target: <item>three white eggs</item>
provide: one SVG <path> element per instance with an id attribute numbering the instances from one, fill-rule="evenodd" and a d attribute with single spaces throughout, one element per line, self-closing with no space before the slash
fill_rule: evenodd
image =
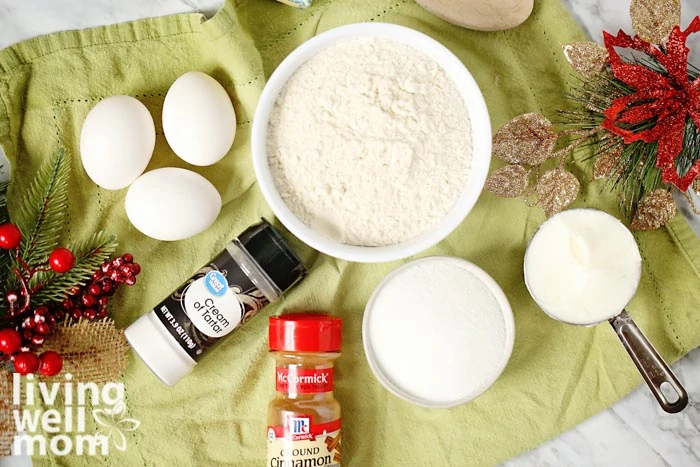
<path id="1" fill-rule="evenodd" d="M 126 214 L 132 224 L 144 234 L 159 240 L 181 240 L 206 230 L 218 216 L 222 203 L 219 193 L 207 179 L 190 170 L 170 167 L 155 170 L 143 174 L 151 159 L 156 139 L 154 122 L 147 108 L 138 100 L 129 96 L 119 95 L 103 99 L 90 110 L 83 124 L 80 139 L 81 159 L 86 172 L 95 183 L 105 189 L 117 190 L 130 186 L 125 199 Z M 236 115 L 231 101 L 225 89 L 213 78 L 201 72 L 188 72 L 178 78 L 169 89 L 163 104 L 162 121 L 165 138 L 173 151 L 182 159 L 192 165 L 207 166 L 216 163 L 226 155 L 232 146 L 236 130 Z"/>

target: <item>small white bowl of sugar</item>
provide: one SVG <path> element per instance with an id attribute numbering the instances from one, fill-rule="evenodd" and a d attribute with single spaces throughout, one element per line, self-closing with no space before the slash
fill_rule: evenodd
<path id="1" fill-rule="evenodd" d="M 488 113 L 481 91 L 463 63 L 439 42 L 417 31 L 394 24 L 360 23 L 334 28 L 307 41 L 289 55 L 272 74 L 259 101 L 252 126 L 252 151 L 256 175 L 263 194 L 280 221 L 295 235 L 315 249 L 335 257 L 355 262 L 383 262 L 409 257 L 436 244 L 452 232 L 472 209 L 483 189 L 491 158 L 491 132 Z"/>
<path id="2" fill-rule="evenodd" d="M 365 354 L 374 375 L 387 390 L 406 401 L 429 408 L 449 408 L 471 401 L 489 388 L 502 373 L 510 357 L 514 341 L 514 319 L 508 300 L 496 282 L 485 272 L 474 264 L 459 258 L 434 256 L 411 261 L 396 269 L 386 277 L 374 291 L 365 309 L 362 331 Z"/>

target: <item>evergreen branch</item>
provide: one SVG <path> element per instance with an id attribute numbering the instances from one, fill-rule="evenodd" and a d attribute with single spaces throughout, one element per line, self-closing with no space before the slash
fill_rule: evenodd
<path id="1" fill-rule="evenodd" d="M 27 264 L 32 266 L 45 262 L 52 250 L 56 247 L 64 225 L 67 208 L 67 195 L 69 172 L 69 158 L 62 147 L 51 160 L 42 165 L 20 202 L 15 216 L 13 216 L 13 221 L 19 228 L 22 233 L 22 241 L 20 247 L 20 254 Z"/>
<path id="2" fill-rule="evenodd" d="M 65 298 L 70 288 L 76 285 L 84 285 L 98 268 L 113 254 L 117 247 L 117 241 L 115 236 L 106 234 L 101 231 L 92 235 L 89 239 L 77 243 L 69 247 L 75 258 L 74 266 L 67 273 L 57 274 L 53 272 L 39 272 L 31 282 L 32 287 L 40 282 L 44 286 L 32 297 L 36 304 L 44 304 L 51 301 L 60 301 Z"/>
<path id="3" fill-rule="evenodd" d="M 683 143 L 683 147 L 676 159 L 676 167 L 679 175 L 684 176 L 687 172 L 700 158 L 700 132 L 691 117 L 688 117 L 686 121 Z"/>
<path id="4" fill-rule="evenodd" d="M 688 73 L 691 80 L 692 82 L 700 76 L 700 68 L 691 63 L 688 63 Z"/>
<path id="5" fill-rule="evenodd" d="M 8 223 L 9 219 L 9 216 L 7 208 L 7 193 L 9 185 L 9 181 L 0 182 L 0 224 Z"/>
<path id="6" fill-rule="evenodd" d="M 616 175 L 610 181 L 611 188 L 619 189 L 619 203 L 622 213 L 628 217 L 632 216 L 641 200 L 652 191 L 664 185 L 661 171 L 656 165 L 659 144 L 637 141 L 624 147 L 615 171 Z M 605 118 L 604 110 L 610 108 L 615 99 L 634 93 L 635 89 L 615 77 L 610 71 L 606 70 L 596 76 L 587 78 L 577 77 L 578 81 L 564 96 L 577 105 L 577 109 L 560 111 L 563 127 L 582 130 L 592 130 L 600 127 Z M 683 140 L 683 148 L 675 160 L 676 170 L 681 177 L 700 159 L 700 132 L 691 118 L 687 118 Z M 599 157 L 611 150 L 610 141 L 606 141 L 606 131 L 601 129 L 600 133 L 591 137 L 589 141 L 580 145 L 579 150 L 593 148 L 592 157 Z M 667 71 L 653 56 L 639 55 L 632 58 L 632 63 L 643 66 L 662 75 L 668 75 Z M 653 118 L 631 125 L 618 122 L 619 127 L 635 132 L 639 132 L 654 127 L 658 122 Z M 700 79 L 700 69 L 688 63 L 688 73 L 691 80 Z"/>
<path id="7" fill-rule="evenodd" d="M 668 77 L 668 71 L 654 56 L 649 54 L 645 52 L 638 51 L 639 53 L 633 56 L 632 63 L 636 65 L 640 65 L 653 71 L 661 75 Z"/>
<path id="8" fill-rule="evenodd" d="M 622 140 L 617 138 L 612 137 L 611 133 L 599 127 L 599 131 L 590 136 L 586 142 L 580 145 L 577 149 L 580 153 L 585 151 L 585 155 L 581 160 L 585 161 L 602 156 L 616 149 L 620 145 L 622 144 Z"/>
<path id="9" fill-rule="evenodd" d="M 9 222 L 9 216 L 7 208 L 7 193 L 9 182 L 5 181 L 6 182 L 0 182 L 0 225 Z M 11 267 L 11 254 L 3 249 L 0 253 L 0 284 L 6 284 Z M 6 307 L 4 303 L 4 295 L 0 293 L 0 310 L 4 310 Z"/>
<path id="10" fill-rule="evenodd" d="M 657 143 L 645 143 L 641 141 L 637 141 L 624 146 L 617 169 L 619 175 L 613 181 L 613 187 L 620 187 L 620 207 L 623 214 L 629 218 L 634 214 L 640 201 L 649 193 L 662 185 L 661 170 L 656 167 Z"/>

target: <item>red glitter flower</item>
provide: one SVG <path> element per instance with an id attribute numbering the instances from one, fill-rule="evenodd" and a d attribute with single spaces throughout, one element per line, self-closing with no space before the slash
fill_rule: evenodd
<path id="1" fill-rule="evenodd" d="M 610 107 L 604 112 L 605 118 L 602 127 L 624 138 L 625 145 L 635 141 L 658 142 L 657 167 L 661 169 L 663 182 L 675 184 L 684 193 L 700 173 L 700 159 L 682 177 L 678 175 L 674 161 L 682 150 L 686 121 L 689 116 L 700 130 L 700 79 L 690 80 L 688 73 L 688 50 L 686 42 L 689 35 L 700 31 L 700 17 L 696 17 L 684 32 L 675 25 L 663 50 L 637 36 L 633 38 L 621 31 L 615 37 L 604 31 L 604 42 L 609 54 L 609 63 L 614 76 L 634 89 L 634 93 L 615 99 Z M 646 53 L 664 67 L 667 73 L 663 74 L 639 64 L 625 62 L 614 47 L 628 48 Z M 651 128 L 634 131 L 620 126 L 628 126 L 655 120 Z"/>

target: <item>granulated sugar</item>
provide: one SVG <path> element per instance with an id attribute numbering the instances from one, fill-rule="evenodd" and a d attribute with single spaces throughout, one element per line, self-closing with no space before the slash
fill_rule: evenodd
<path id="1" fill-rule="evenodd" d="M 390 245 L 412 238 L 433 226 L 448 212 L 460 196 L 469 175 L 472 149 L 470 124 L 465 105 L 457 89 L 437 63 L 412 47 L 391 40 L 375 39 L 358 39 L 341 43 L 324 50 L 305 63 L 289 80 L 280 93 L 271 114 L 267 142 L 269 165 L 278 190 L 293 213 L 309 226 L 347 244 L 370 246 Z"/>
<path id="2" fill-rule="evenodd" d="M 409 263 L 387 278 L 377 290 L 367 307 L 363 329 L 366 352 L 376 374 L 380 373 L 394 388 L 425 405 L 449 406 L 472 398 L 484 391 L 498 376 L 510 355 L 514 334 L 511 311 L 502 309 L 505 298 L 497 299 L 495 293 L 502 294 L 495 283 L 491 285 L 474 271 L 469 263 L 453 258 L 432 257 Z"/>

